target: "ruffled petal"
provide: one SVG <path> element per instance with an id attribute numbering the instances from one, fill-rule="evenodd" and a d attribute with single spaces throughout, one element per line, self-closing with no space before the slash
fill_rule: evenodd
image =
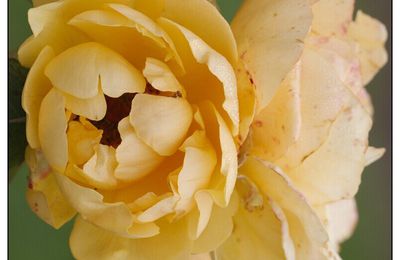
<path id="1" fill-rule="evenodd" d="M 54 86 L 67 93 L 75 97 L 84 99 L 95 97 L 98 93 L 98 87 L 100 82 L 103 92 L 110 97 L 118 97 L 125 93 L 144 92 L 146 83 L 141 73 L 126 61 L 123 57 L 111 50 L 95 42 L 91 42 L 72 47 L 59 55 L 50 62 L 46 68 L 45 72 Z"/>
<path id="2" fill-rule="evenodd" d="M 238 52 L 240 58 L 244 64 L 249 76 L 256 86 L 256 90 L 259 110 L 265 107 L 275 95 L 278 87 L 287 74 L 293 67 L 300 57 L 303 49 L 303 42 L 310 29 L 312 18 L 311 10 L 307 0 L 278 0 L 270 1 L 246 0 L 236 15 L 232 23 L 232 27 L 238 46 Z"/>
<path id="3" fill-rule="evenodd" d="M 187 230 L 185 221 L 181 221 L 174 223 L 164 223 L 161 227 L 160 234 L 151 238 L 143 239 L 130 239 L 119 236 L 113 233 L 97 227 L 79 217 L 75 223 L 70 239 L 70 245 L 72 253 L 76 259 L 95 260 L 101 259 L 104 260 L 125 259 L 146 260 L 150 259 L 155 260 L 187 260 L 190 256 L 190 241 L 187 237 Z"/>
<path id="4" fill-rule="evenodd" d="M 34 37 L 37 37 L 46 25 L 48 23 L 55 19 L 56 11 L 58 9 L 62 6 L 63 2 L 59 1 L 55 2 L 54 2 L 43 5 L 39 7 L 29 9 L 28 12 L 28 19 L 30 27 L 33 33 Z"/>
<path id="5" fill-rule="evenodd" d="M 68 146 L 69 162 L 78 165 L 82 165 L 86 163 L 93 155 L 95 150 L 96 145 L 98 145 L 101 139 L 102 135 L 102 131 L 96 128 L 86 120 L 81 118 L 80 122 L 74 121 L 69 122 L 67 134 Z"/>
<path id="6" fill-rule="evenodd" d="M 262 193 L 270 198 L 279 205 L 286 217 L 288 222 L 290 235 L 294 242 L 296 254 L 296 259 L 323 259 L 323 250 L 326 246 L 328 239 L 328 235 L 325 230 L 316 213 L 305 198 L 304 195 L 297 190 L 287 176 L 282 173 L 278 168 L 253 157 L 248 157 L 246 161 L 239 170 L 241 174 L 245 175 L 253 182 L 254 182 Z"/>
<path id="7" fill-rule="evenodd" d="M 125 181 L 133 181 L 141 178 L 156 169 L 162 161 L 164 159 L 150 147 L 138 138 L 133 128 L 130 124 L 128 116 L 120 121 L 118 127 L 122 141 L 116 150 L 116 158 L 118 165 L 115 171 L 115 177 L 120 180 Z"/>
<path id="8" fill-rule="evenodd" d="M 44 158 L 42 153 L 38 151 L 35 151 L 28 147 L 26 153 L 26 161 L 30 169 L 29 186 L 26 194 L 26 198 L 29 206 L 36 215 L 48 224 L 57 229 L 59 228 L 67 222 L 74 216 L 76 212 L 65 199 L 60 190 L 50 167 Z"/>
<path id="9" fill-rule="evenodd" d="M 216 8 L 208 2 L 203 0 L 190 0 L 186 1 L 174 0 L 165 0 L 165 7 L 162 16 L 171 20 L 181 25 L 191 31 L 205 41 L 210 46 L 229 60 L 232 65 L 235 65 L 237 60 L 237 52 L 236 43 L 229 25 Z"/>
<path id="10" fill-rule="evenodd" d="M 22 94 L 22 106 L 27 115 L 26 130 L 26 134 L 27 140 L 31 148 L 40 148 L 40 144 L 38 136 L 38 119 L 40 107 L 41 103 L 43 99 L 52 87 L 50 81 L 45 77 L 44 72 L 45 67 L 50 61 L 54 57 L 54 53 L 51 47 L 45 47 L 41 52 L 38 57 L 36 61 L 30 70 L 28 74 Z"/>
<path id="11" fill-rule="evenodd" d="M 66 132 L 67 128 L 67 120 L 65 110 L 65 99 L 56 89 L 52 89 L 44 98 L 40 107 L 38 127 L 38 133 L 40 144 L 46 159 L 53 169 L 61 173 L 64 171 L 68 160 L 68 145 Z"/>
<path id="12" fill-rule="evenodd" d="M 191 123 L 193 115 L 191 106 L 185 99 L 151 95 L 145 94 L 140 94 L 135 96 L 132 102 L 132 106 L 130 114 L 130 122 L 134 128 L 137 135 L 141 139 L 148 145 L 161 155 L 171 155 L 176 152 L 176 151 L 183 141 Z"/>

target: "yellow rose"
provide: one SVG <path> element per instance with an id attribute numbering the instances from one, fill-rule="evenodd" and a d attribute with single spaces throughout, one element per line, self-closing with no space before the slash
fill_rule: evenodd
<path id="1" fill-rule="evenodd" d="M 310 8 L 307 1 L 291 0 L 262 1 L 246 0 L 232 23 L 232 27 L 238 46 L 239 56 L 256 88 L 258 104 L 248 139 L 241 148 L 241 163 L 236 187 L 242 198 L 238 212 L 234 217 L 235 228 L 230 238 L 217 251 L 220 259 L 339 259 L 338 251 L 340 243 L 351 235 L 357 220 L 357 214 L 354 197 L 360 183 L 363 168 L 384 154 L 384 149 L 378 149 L 368 146 L 368 134 L 372 124 L 372 105 L 364 87 L 387 61 L 387 55 L 384 46 L 387 36 L 386 28 L 376 20 L 358 11 L 355 21 L 352 21 L 354 0 L 328 0 L 312 1 Z"/>
<path id="2" fill-rule="evenodd" d="M 239 109 L 235 71 L 237 56 L 236 42 L 229 26 L 212 3 L 203 0 L 181 1 L 176 0 L 158 1 L 138 1 L 64 0 L 37 6 L 29 10 L 28 16 L 33 34 L 21 47 L 18 52 L 20 63 L 31 68 L 23 92 L 22 103 L 27 115 L 27 138 L 29 143 L 26 158 L 31 170 L 27 199 L 35 214 L 57 229 L 78 213 L 70 244 L 74 256 L 79 259 L 187 259 L 192 254 L 212 251 L 228 237 L 232 229 L 232 217 L 236 203 L 231 198 L 237 174 L 237 145 L 235 138 L 239 132 Z M 115 243 L 108 243 L 108 238 L 113 239 Z M 218 224 L 218 235 L 215 229 Z"/>
<path id="3" fill-rule="evenodd" d="M 26 159 L 31 171 L 27 200 L 33 212 L 57 229 L 78 213 L 70 241 L 72 253 L 78 259 L 210 259 L 210 252 L 220 259 L 325 259 L 337 257 L 337 245 L 349 235 L 356 219 L 353 197 L 358 187 L 363 168 L 381 156 L 382 150 L 369 147 L 367 142 L 372 106 L 363 87 L 387 60 L 383 46 L 387 33 L 382 25 L 362 13 L 351 23 L 354 1 L 262 0 L 246 0 L 230 27 L 212 4 L 205 0 L 86 0 L 36 1 L 28 16 L 33 34 L 21 47 L 18 53 L 20 62 L 30 68 L 22 99 L 27 116 L 27 148 Z"/>

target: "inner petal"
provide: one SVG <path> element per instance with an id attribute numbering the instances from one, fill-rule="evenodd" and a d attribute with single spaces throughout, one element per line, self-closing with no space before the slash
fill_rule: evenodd
<path id="1" fill-rule="evenodd" d="M 193 115 L 191 105 L 184 99 L 179 97 L 175 98 L 162 96 L 157 96 L 145 94 L 138 94 L 133 100 L 130 115 L 130 122 L 134 128 L 138 136 L 148 145 L 161 155 L 167 156 L 175 153 L 183 141 L 191 124 Z"/>

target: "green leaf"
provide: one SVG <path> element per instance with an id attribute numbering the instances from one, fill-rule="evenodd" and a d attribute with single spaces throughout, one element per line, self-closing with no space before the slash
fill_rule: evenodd
<path id="1" fill-rule="evenodd" d="M 8 112 L 8 158 L 9 180 L 11 180 L 24 160 L 24 154 L 27 143 L 25 133 L 25 113 L 22 108 L 21 103 L 22 90 L 27 76 L 28 70 L 20 65 L 17 59 L 12 58 L 8 60 L 8 105 L 9 103 Z"/>

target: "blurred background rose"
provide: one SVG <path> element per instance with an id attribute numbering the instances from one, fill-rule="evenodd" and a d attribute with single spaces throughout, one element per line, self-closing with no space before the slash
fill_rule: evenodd
<path id="1" fill-rule="evenodd" d="M 377 147 L 386 147 L 387 151 L 382 159 L 366 168 L 361 186 L 357 197 L 360 219 L 353 237 L 343 244 L 341 254 L 344 259 L 359 260 L 391 259 L 391 186 L 391 127 L 391 80 L 392 74 L 391 65 L 391 0 L 357 0 L 356 9 L 360 9 L 383 22 L 387 27 L 389 34 L 387 45 L 387 50 L 390 58 L 388 63 L 367 87 L 371 95 L 375 109 L 374 125 L 370 134 L 370 144 Z M 72 259 L 68 244 L 68 240 L 72 222 L 66 225 L 60 230 L 56 231 L 32 214 L 25 201 L 25 190 L 27 183 L 27 169 L 24 165 L 9 183 L 9 258 L 14 260 L 27 259 L 36 260 L 57 259 L 61 260 Z M 9 5 L 9 53 L 15 52 L 24 39 L 31 34 L 28 26 L 26 14 L 31 5 L 30 0 L 10 0 Z M 242 0 L 218 0 L 221 12 L 227 20 L 231 20 Z"/>

